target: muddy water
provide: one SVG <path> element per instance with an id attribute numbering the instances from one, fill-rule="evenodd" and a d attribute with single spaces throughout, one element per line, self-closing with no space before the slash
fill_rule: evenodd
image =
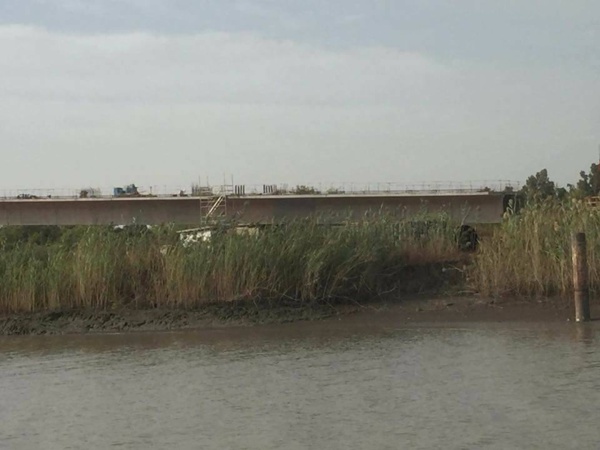
<path id="1" fill-rule="evenodd" d="M 13 449 L 303 449 L 481 449 L 571 449 L 600 448 L 600 324 L 579 327 L 572 324 L 490 324 L 416 325 L 397 329 L 393 324 L 337 323 L 333 322 L 179 333 L 85 336 L 0 338 L 0 448 Z"/>

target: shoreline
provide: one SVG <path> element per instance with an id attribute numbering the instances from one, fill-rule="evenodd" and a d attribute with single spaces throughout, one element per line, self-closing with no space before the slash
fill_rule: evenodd
<path id="1" fill-rule="evenodd" d="M 305 304 L 286 302 L 254 303 L 250 302 L 214 303 L 195 310 L 169 309 L 135 309 L 56 311 L 12 314 L 0 316 L 0 336 L 21 335 L 50 335 L 149 332 L 196 330 L 239 327 L 250 327 L 260 325 L 340 320 L 384 323 L 391 326 L 426 323 L 495 322 L 574 322 L 573 301 L 562 299 L 525 300 L 515 299 L 485 299 L 474 296 L 428 296 L 422 295 L 403 298 L 373 300 L 365 303 L 346 302 L 333 304 L 321 303 Z M 600 306 L 591 301 L 592 317 L 600 317 Z"/>

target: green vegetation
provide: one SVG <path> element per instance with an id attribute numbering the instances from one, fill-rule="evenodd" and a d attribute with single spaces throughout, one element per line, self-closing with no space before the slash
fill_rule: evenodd
<path id="1" fill-rule="evenodd" d="M 548 171 L 544 169 L 529 177 L 521 191 L 526 204 L 517 214 L 509 214 L 500 226 L 496 227 L 490 238 L 482 240 L 479 251 L 470 270 L 469 276 L 474 290 L 485 296 L 549 297 L 558 295 L 566 297 L 571 295 L 572 287 L 571 234 L 582 230 L 587 233 L 591 288 L 594 293 L 600 293 L 600 209 L 585 200 L 600 193 L 600 166 L 591 163 L 589 174 L 582 170 L 576 185 L 569 184 L 567 189 L 559 187 L 549 178 Z"/>
<path id="2" fill-rule="evenodd" d="M 548 199 L 555 199 L 561 201 L 572 199 L 581 199 L 592 196 L 598 196 L 600 193 L 600 165 L 592 163 L 589 172 L 581 171 L 579 180 L 574 184 L 568 184 L 566 188 L 557 186 L 555 182 L 550 179 L 547 169 L 543 169 L 528 178 L 520 192 L 529 204 L 542 202 Z"/>
<path id="3" fill-rule="evenodd" d="M 211 241 L 184 246 L 171 228 L 125 230 L 119 232 L 107 227 L 76 228 L 57 231 L 44 228 L 31 230 L 0 228 L 0 313 L 72 309 L 151 308 L 194 308 L 210 302 L 228 302 L 236 300 L 283 300 L 302 302 L 328 302 L 343 299 L 361 300 L 394 291 L 420 290 L 442 274 L 439 262 L 456 260 L 461 256 L 456 249 L 455 226 L 444 217 L 414 222 L 397 223 L 382 216 L 341 227 L 320 226 L 315 218 L 264 229 L 254 234 L 229 231 L 214 234 Z M 414 278 L 427 272 L 427 277 L 418 284 Z"/>
<path id="4" fill-rule="evenodd" d="M 573 196 L 577 198 L 583 198 L 589 196 L 597 196 L 600 192 L 600 166 L 595 163 L 591 164 L 589 174 L 582 170 L 580 173 L 580 178 L 575 185 L 569 185 L 570 191 Z"/>
<path id="5" fill-rule="evenodd" d="M 583 231 L 587 233 L 591 288 L 595 293 L 600 292 L 600 209 L 591 207 L 582 201 L 574 200 L 560 202 L 550 198 L 539 203 L 529 205 L 517 215 L 511 216 L 495 229 L 492 237 L 482 242 L 470 274 L 474 288 L 483 295 L 491 296 L 547 297 L 556 295 L 570 296 L 572 288 L 572 268 L 570 244 L 571 234 L 576 231 Z"/>
<path id="6" fill-rule="evenodd" d="M 554 182 L 550 180 L 547 169 L 543 169 L 534 175 L 530 176 L 523 187 L 522 192 L 527 200 L 531 203 L 537 203 L 545 200 L 551 198 L 564 199 L 567 193 L 567 190 L 556 186 Z"/>

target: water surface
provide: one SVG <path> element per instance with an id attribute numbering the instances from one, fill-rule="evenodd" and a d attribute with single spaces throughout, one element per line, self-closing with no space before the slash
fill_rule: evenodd
<path id="1" fill-rule="evenodd" d="M 326 322 L 180 333 L 0 338 L 0 448 L 15 449 L 290 449 L 481 449 L 587 449 L 600 448 L 600 329 L 598 324 L 531 324 L 523 323 L 396 326 L 392 324 Z"/>

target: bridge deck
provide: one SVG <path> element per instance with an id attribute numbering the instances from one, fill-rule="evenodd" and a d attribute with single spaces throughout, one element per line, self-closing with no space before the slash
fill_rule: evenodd
<path id="1" fill-rule="evenodd" d="M 471 193 L 398 194 L 276 195 L 227 196 L 225 210 L 227 219 L 234 219 L 241 223 L 269 223 L 316 214 L 324 221 L 335 221 L 359 218 L 365 214 L 382 211 L 402 217 L 411 217 L 425 212 L 434 213 L 444 212 L 457 221 L 473 224 L 484 223 L 496 223 L 500 221 L 505 207 L 507 194 L 485 192 Z M 134 223 L 153 225 L 168 223 L 194 225 L 202 222 L 201 197 L 112 197 L 108 198 L 63 199 L 48 198 L 0 200 L 0 225 L 69 225 L 130 224 Z"/>

